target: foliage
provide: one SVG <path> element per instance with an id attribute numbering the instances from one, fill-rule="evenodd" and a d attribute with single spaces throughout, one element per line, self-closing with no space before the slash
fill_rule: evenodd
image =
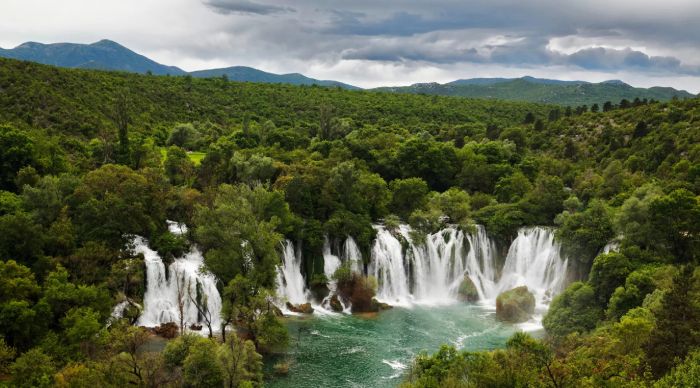
<path id="1" fill-rule="evenodd" d="M 548 333 L 557 336 L 564 336 L 570 333 L 584 333 L 593 329 L 602 315 L 602 310 L 597 303 L 594 288 L 582 282 L 575 282 L 568 287 L 563 293 L 555 297 L 550 306 L 549 310 L 543 320 L 543 325 Z"/>
<path id="2" fill-rule="evenodd" d="M 0 358 L 17 357 L 16 371 L 26 368 L 30 359 L 42 359 L 47 369 L 27 378 L 40 385 L 53 379 L 58 386 L 176 386 L 199 375 L 230 385 L 260 384 L 259 352 L 278 351 L 288 342 L 288 334 L 271 306 L 281 243 L 285 238 L 301 244 L 303 274 L 314 289 L 324 288 L 323 245 L 353 236 L 367 262 L 378 221 L 393 230 L 406 221 L 421 235 L 451 225 L 468 231 L 478 222 L 505 247 L 522 226 L 560 226 L 557 236 L 574 267 L 573 278 L 590 280 L 573 284 L 554 300 L 544 322 L 550 344 L 517 337 L 505 349 L 481 353 L 441 352 L 441 360 L 422 358 L 414 380 L 433 386 L 468 383 L 479 386 L 589 386 L 648 385 L 697 348 L 697 280 L 674 279 L 680 265 L 697 263 L 699 246 L 700 134 L 697 129 L 700 100 L 597 102 L 603 109 L 559 109 L 549 105 L 279 85 L 227 82 L 220 79 L 199 79 L 63 69 L 0 58 L 0 282 L 0 331 L 7 347 Z M 203 270 L 217 276 L 223 297 L 223 321 L 252 341 L 241 346 L 233 331 L 223 332 L 224 344 L 198 345 L 187 370 L 183 366 L 195 343 L 166 351 L 167 357 L 141 349 L 148 336 L 141 329 L 123 329 L 124 321 L 107 321 L 112 306 L 125 298 L 140 304 L 144 290 L 144 260 L 127 246 L 133 235 L 143 236 L 168 262 L 197 242 L 205 256 Z M 375 310 L 375 279 L 339 273 L 354 306 Z M 187 223 L 191 231 L 179 237 L 167 232 L 166 219 Z M 619 243 L 619 252 L 596 256 L 612 238 Z M 639 347 L 625 339 L 640 338 Z M 211 360 L 197 359 L 207 351 Z"/>

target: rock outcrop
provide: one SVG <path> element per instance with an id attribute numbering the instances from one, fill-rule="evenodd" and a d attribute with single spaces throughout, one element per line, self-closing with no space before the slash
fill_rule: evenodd
<path id="1" fill-rule="evenodd" d="M 530 292 L 526 286 L 522 286 L 504 292 L 498 295 L 496 302 L 496 314 L 498 319 L 504 321 L 514 323 L 524 322 L 531 318 L 535 308 L 535 296 Z"/>

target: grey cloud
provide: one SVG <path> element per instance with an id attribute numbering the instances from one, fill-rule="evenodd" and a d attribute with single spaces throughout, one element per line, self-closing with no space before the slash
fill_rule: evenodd
<path id="1" fill-rule="evenodd" d="M 580 50 L 566 57 L 567 62 L 571 64 L 585 69 L 594 70 L 611 70 L 632 69 L 641 71 L 672 72 L 692 75 L 700 73 L 698 67 L 694 66 L 683 66 L 680 60 L 676 58 L 667 56 L 650 56 L 643 52 L 630 49 L 618 50 L 599 47 Z"/>
<path id="2" fill-rule="evenodd" d="M 438 67 L 453 66 L 459 63 L 528 68 L 557 66 L 581 70 L 610 72 L 629 71 L 640 73 L 698 74 L 697 67 L 688 63 L 700 63 L 700 53 L 696 43 L 700 38 L 700 23 L 685 23 L 694 11 L 700 12 L 700 3 L 687 0 L 667 0 L 667 7 L 656 4 L 640 4 L 633 0 L 621 0 L 612 4 L 607 0 L 591 0 L 587 2 L 563 2 L 559 0 L 473 0 L 467 3 L 455 0 L 436 0 L 429 2 L 383 1 L 357 0 L 352 2 L 333 0 L 321 2 L 310 0 L 295 1 L 293 11 L 281 0 L 259 0 L 265 3 L 254 3 L 249 0 L 202 0 L 215 11 L 227 15 L 225 24 L 218 26 L 217 39 L 205 42 L 193 41 L 189 50 L 204 58 L 225 58 L 235 63 L 245 58 L 248 64 L 306 62 L 332 67 L 345 60 L 393 63 L 414 68 L 428 65 Z M 548 45 L 553 38 L 579 37 L 585 40 L 558 40 L 563 43 L 555 49 Z M 264 23 L 264 17 L 274 17 L 274 22 Z M 617 49 L 608 48 L 613 40 Z M 665 56 L 651 55 L 662 51 Z M 686 9 L 678 9 L 681 2 Z M 631 49 L 626 46 L 646 48 Z"/>
<path id="3" fill-rule="evenodd" d="M 247 14 L 266 15 L 280 13 L 294 12 L 294 8 L 257 3 L 246 0 L 206 0 L 205 3 L 207 5 L 218 13 L 227 14 L 235 13 L 236 14 Z"/>

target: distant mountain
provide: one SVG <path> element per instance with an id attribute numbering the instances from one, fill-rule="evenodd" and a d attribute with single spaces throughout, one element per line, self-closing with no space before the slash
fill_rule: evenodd
<path id="1" fill-rule="evenodd" d="M 675 96 L 681 98 L 690 98 L 695 96 L 687 92 L 665 87 L 635 88 L 619 80 L 592 83 L 581 81 L 566 81 L 526 77 L 520 78 L 483 78 L 461 79 L 444 84 L 434 83 L 421 83 L 403 87 L 382 87 L 371 90 L 388 92 L 439 95 L 535 102 L 575 106 L 580 105 L 602 104 L 606 101 L 617 102 L 624 98 L 631 100 L 635 98 L 667 101 Z M 197 71 L 188 73 L 176 67 L 160 64 L 117 43 L 109 40 L 102 40 L 92 44 L 82 44 L 66 43 L 46 44 L 27 42 L 13 49 L 0 49 L 0 57 L 4 57 L 35 62 L 62 67 L 123 71 L 139 73 L 151 72 L 156 75 L 183 75 L 190 74 L 194 77 L 206 78 L 227 76 L 230 81 L 303 85 L 315 85 L 348 89 L 361 89 L 355 86 L 332 80 L 321 80 L 310 78 L 298 73 L 276 74 L 242 66 Z"/>
<path id="2" fill-rule="evenodd" d="M 102 40 L 92 44 L 57 43 L 53 44 L 44 44 L 33 42 L 27 42 L 13 49 L 0 49 L 0 56 L 10 58 L 35 62 L 62 67 L 125 71 L 139 73 L 145 73 L 149 71 L 157 75 L 183 75 L 184 71 L 176 67 L 162 65 L 146 57 L 136 53 L 117 43 L 109 40 Z"/>
<path id="3" fill-rule="evenodd" d="M 481 78 L 457 80 L 446 84 L 430 83 L 422 83 L 404 87 L 381 87 L 373 90 L 390 92 L 497 99 L 546 103 L 572 106 L 581 105 L 602 104 L 607 101 L 616 103 L 623 99 L 632 100 L 636 98 L 664 101 L 670 100 L 675 96 L 679 98 L 691 98 L 696 96 L 685 91 L 666 87 L 636 88 L 618 80 L 614 80 L 597 83 L 592 83 L 581 81 L 566 81 L 524 77 L 515 79 L 499 78 Z"/>
<path id="4" fill-rule="evenodd" d="M 108 40 L 102 40 L 92 44 L 81 44 L 67 43 L 45 44 L 33 42 L 27 42 L 13 49 L 0 49 L 0 57 L 4 57 L 35 62 L 62 67 L 124 71 L 138 73 L 145 73 L 150 72 L 156 75 L 184 75 L 188 73 L 176 67 L 162 65 L 115 42 Z M 274 74 L 248 67 L 237 66 L 227 68 L 196 71 L 189 74 L 195 77 L 205 78 L 227 76 L 231 81 L 269 83 L 280 83 L 296 85 L 314 85 L 334 87 L 341 87 L 347 89 L 359 89 L 358 87 L 331 80 L 317 80 L 297 73 L 287 74 Z"/>
<path id="5" fill-rule="evenodd" d="M 225 74 L 230 81 L 267 83 L 274 83 L 298 85 L 314 85 L 335 87 L 335 86 L 347 89 L 360 89 L 357 87 L 336 81 L 328 80 L 319 80 L 307 77 L 299 73 L 281 74 L 270 73 L 249 67 L 241 66 L 236 66 L 225 68 L 197 71 L 189 73 L 195 77 L 206 78 L 221 77 Z"/>

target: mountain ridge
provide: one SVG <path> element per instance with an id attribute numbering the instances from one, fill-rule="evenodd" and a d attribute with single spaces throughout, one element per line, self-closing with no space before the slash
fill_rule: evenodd
<path id="1" fill-rule="evenodd" d="M 620 80 L 609 80 L 598 83 L 550 79 L 523 76 L 518 78 L 464 78 L 442 84 L 435 82 L 418 83 L 408 86 L 390 86 L 367 89 L 371 91 L 436 95 L 522 101 L 574 106 L 583 105 L 602 104 L 606 101 L 617 102 L 623 99 L 650 99 L 665 101 L 675 98 L 691 98 L 696 96 L 686 91 L 662 86 L 646 88 L 636 88 Z M 133 72 L 160 75 L 188 75 L 199 78 L 225 77 L 232 81 L 300 85 L 313 85 L 358 90 L 362 88 L 335 80 L 319 80 L 297 73 L 277 74 L 246 66 L 236 66 L 187 72 L 177 67 L 161 64 L 131 50 L 113 40 L 103 39 L 90 44 L 64 43 L 45 44 L 31 41 L 23 43 L 12 49 L 0 49 L 0 57 L 31 61 L 61 67 Z"/>
<path id="2" fill-rule="evenodd" d="M 361 88 L 334 80 L 320 80 L 308 77 L 300 73 L 275 74 L 247 66 L 232 66 L 230 67 L 195 71 L 188 73 L 195 77 L 203 78 L 220 77 L 226 75 L 228 79 L 232 81 L 245 82 L 282 83 L 296 85 L 311 85 L 315 84 L 320 86 L 339 87 L 347 89 L 361 89 Z"/>
<path id="3" fill-rule="evenodd" d="M 679 90 L 669 87 L 656 86 L 648 88 L 640 88 L 634 87 L 620 80 L 609 80 L 596 83 L 584 81 L 571 81 L 544 79 L 526 76 L 518 78 L 484 78 L 462 79 L 442 84 L 434 82 L 430 83 L 419 83 L 408 86 L 388 87 L 383 87 L 371 89 L 376 91 L 398 93 L 422 94 L 461 97 L 495 99 L 515 101 L 523 101 L 573 106 L 597 104 L 601 105 L 607 101 L 617 103 L 623 99 L 632 100 L 637 98 L 651 100 L 668 101 L 675 97 L 680 98 L 692 98 L 696 96 L 684 90 Z"/>

